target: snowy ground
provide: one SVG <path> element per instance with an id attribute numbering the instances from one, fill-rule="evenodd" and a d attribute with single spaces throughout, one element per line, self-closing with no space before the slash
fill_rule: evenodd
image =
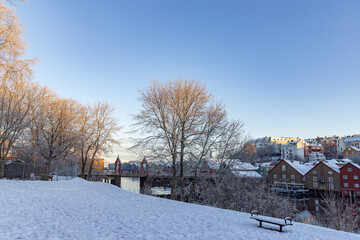
<path id="1" fill-rule="evenodd" d="M 292 226 L 286 226 L 282 233 L 257 227 L 258 222 L 249 218 L 249 214 L 184 203 L 141 195 L 129 192 L 108 184 L 89 182 L 77 178 L 72 180 L 52 182 L 28 181 L 0 180 L 0 239 L 99 239 L 103 240 L 110 239 L 137 239 L 142 240 L 149 239 L 153 240 L 168 239 L 174 240 L 183 239 L 205 240 L 224 239 L 228 240 L 237 239 L 259 239 L 263 240 L 280 239 L 324 239 L 328 240 L 335 239 L 360 239 L 360 235 L 346 233 L 304 224 L 296 223 Z"/>

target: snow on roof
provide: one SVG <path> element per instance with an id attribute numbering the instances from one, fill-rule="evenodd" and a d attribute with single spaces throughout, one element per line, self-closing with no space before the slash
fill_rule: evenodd
<path id="1" fill-rule="evenodd" d="M 340 168 L 342 167 L 338 165 L 339 162 L 337 160 L 333 159 L 334 160 L 323 161 L 323 163 L 338 173 L 340 173 Z"/>
<path id="2" fill-rule="evenodd" d="M 257 170 L 257 167 L 255 167 L 250 163 L 243 162 L 238 159 L 217 159 L 213 158 L 211 159 L 207 159 L 206 161 L 211 168 L 214 169 L 218 169 L 222 163 L 227 164 L 232 164 L 231 170 L 245 170 L 247 171 L 252 170 Z"/>
<path id="3" fill-rule="evenodd" d="M 283 145 L 284 146 L 296 145 L 298 142 L 299 141 L 292 141 L 290 142 L 289 142 Z"/>
<path id="4" fill-rule="evenodd" d="M 352 162 L 348 162 L 351 164 L 359 169 L 360 169 L 360 165 L 356 163 Z M 341 168 L 345 166 L 344 164 L 343 166 L 339 167 Z"/>
<path id="5" fill-rule="evenodd" d="M 234 170 L 256 170 L 257 168 L 252 165 L 252 164 L 244 162 L 236 161 L 232 168 Z"/>
<path id="6" fill-rule="evenodd" d="M 213 159 L 208 159 L 204 160 L 204 164 L 206 162 L 209 166 L 211 168 L 217 170 L 215 169 L 219 169 L 220 165 L 219 161 L 217 159 L 211 158 Z"/>
<path id="7" fill-rule="evenodd" d="M 360 136 L 351 136 L 353 137 L 348 137 L 344 139 L 345 144 L 346 143 L 353 142 L 360 142 Z"/>
<path id="8" fill-rule="evenodd" d="M 298 161 L 284 160 L 286 162 L 292 167 L 300 173 L 300 174 L 305 175 L 311 168 L 311 167 Z"/>
<path id="9" fill-rule="evenodd" d="M 232 171 L 232 173 L 239 177 L 253 177 L 260 178 L 262 177 L 258 172 L 254 171 Z"/>
<path id="10" fill-rule="evenodd" d="M 311 142 L 313 143 L 309 143 L 305 146 L 310 146 L 321 147 L 322 145 L 322 144 L 315 142 Z"/>
<path id="11" fill-rule="evenodd" d="M 355 166 L 359 169 L 360 169 L 360 165 L 355 163 L 350 163 Z"/>
<path id="12" fill-rule="evenodd" d="M 360 151 L 360 149 L 356 147 L 352 146 L 349 146 L 349 148 L 351 148 L 358 152 Z"/>
<path id="13" fill-rule="evenodd" d="M 345 164 L 347 163 L 351 163 L 354 161 L 350 159 L 345 159 L 347 158 L 343 159 L 338 159 L 339 162 L 344 162 Z"/>
<path id="14" fill-rule="evenodd" d="M 23 163 L 21 164 L 26 163 L 22 160 L 16 159 L 13 159 L 6 161 L 5 164 L 8 165 L 12 163 Z"/>

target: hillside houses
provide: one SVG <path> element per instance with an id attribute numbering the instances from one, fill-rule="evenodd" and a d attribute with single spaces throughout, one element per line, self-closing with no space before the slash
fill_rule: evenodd
<path id="1" fill-rule="evenodd" d="M 360 160 L 360 148 L 354 146 L 350 146 L 346 148 L 343 153 L 343 156 L 350 159 L 355 160 Z"/>
<path id="2" fill-rule="evenodd" d="M 345 145 L 345 147 L 353 146 L 359 148 L 360 148 L 360 136 L 356 135 L 350 137 L 348 137 L 343 140 Z"/>
<path id="3" fill-rule="evenodd" d="M 281 146 L 281 158 L 285 159 L 294 160 L 302 160 L 302 162 L 305 158 L 304 149 L 305 145 L 303 141 L 299 140 L 295 141 L 292 141 L 285 144 Z"/>
<path id="4" fill-rule="evenodd" d="M 267 154 L 280 155 L 281 151 L 281 146 L 289 142 L 297 140 L 296 138 L 284 137 L 266 137 L 262 138 L 259 138 L 254 140 L 254 142 L 255 148 L 257 152 L 261 152 L 263 154 Z"/>
<path id="5" fill-rule="evenodd" d="M 355 160 L 360 160 L 360 135 L 353 135 L 344 137 L 338 136 L 324 137 L 320 137 L 304 139 L 285 137 L 267 137 L 255 139 L 253 142 L 257 154 L 258 160 L 263 161 L 286 159 L 290 160 L 305 161 L 314 161 L 326 159 L 341 158 L 349 158 Z M 352 149 L 347 149 L 350 147 L 356 147 Z M 310 154 L 316 152 L 320 154 Z"/>

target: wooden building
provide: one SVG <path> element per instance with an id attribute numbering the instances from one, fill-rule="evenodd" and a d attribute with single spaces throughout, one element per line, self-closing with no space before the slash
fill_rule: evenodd
<path id="1" fill-rule="evenodd" d="M 275 184 L 279 182 L 296 183 L 303 183 L 303 177 L 308 171 L 311 167 L 303 163 L 298 161 L 286 160 L 282 160 L 272 168 L 268 173 L 268 179 L 270 184 Z"/>
<path id="2" fill-rule="evenodd" d="M 360 200 L 360 165 L 353 163 L 348 163 L 340 168 L 341 182 L 341 191 L 343 196 L 348 197 L 350 198 L 351 202 L 356 202 Z"/>
<path id="3" fill-rule="evenodd" d="M 350 146 L 346 148 L 343 152 L 343 157 L 346 158 L 354 160 L 359 160 L 360 158 L 360 149 L 356 147 L 352 146 Z"/>
<path id="4" fill-rule="evenodd" d="M 307 188 L 313 190 L 321 190 L 334 191 L 341 192 L 340 173 L 340 167 L 334 159 L 330 161 L 321 161 L 319 162 L 305 174 L 304 179 L 304 183 Z"/>

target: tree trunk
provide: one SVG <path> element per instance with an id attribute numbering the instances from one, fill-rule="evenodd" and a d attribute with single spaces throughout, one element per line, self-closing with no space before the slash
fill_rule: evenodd
<path id="1" fill-rule="evenodd" d="M 177 181 L 176 177 L 177 179 L 176 163 L 176 156 L 173 156 L 172 167 L 172 173 L 171 190 L 171 198 L 172 200 L 176 200 L 176 191 L 177 185 Z"/>
<path id="2" fill-rule="evenodd" d="M 91 178 L 92 171 L 94 160 L 93 158 L 90 163 L 88 174 L 88 180 L 92 179 Z"/>
<path id="3" fill-rule="evenodd" d="M 192 181 L 189 195 L 188 202 L 191 203 L 195 195 L 195 190 L 197 178 L 197 165 L 195 169 L 194 177 L 193 181 Z"/>
<path id="4" fill-rule="evenodd" d="M 81 176 L 84 180 L 85 178 L 85 171 L 86 163 L 82 162 Z"/>
<path id="5" fill-rule="evenodd" d="M 185 185 L 184 180 L 184 157 L 185 139 L 184 132 L 185 130 L 183 125 L 182 130 L 182 132 L 180 150 L 180 201 L 184 201 L 184 189 Z"/>
<path id="6" fill-rule="evenodd" d="M 4 176 L 5 165 L 5 161 L 4 160 L 0 160 L 0 178 L 3 178 Z"/>

